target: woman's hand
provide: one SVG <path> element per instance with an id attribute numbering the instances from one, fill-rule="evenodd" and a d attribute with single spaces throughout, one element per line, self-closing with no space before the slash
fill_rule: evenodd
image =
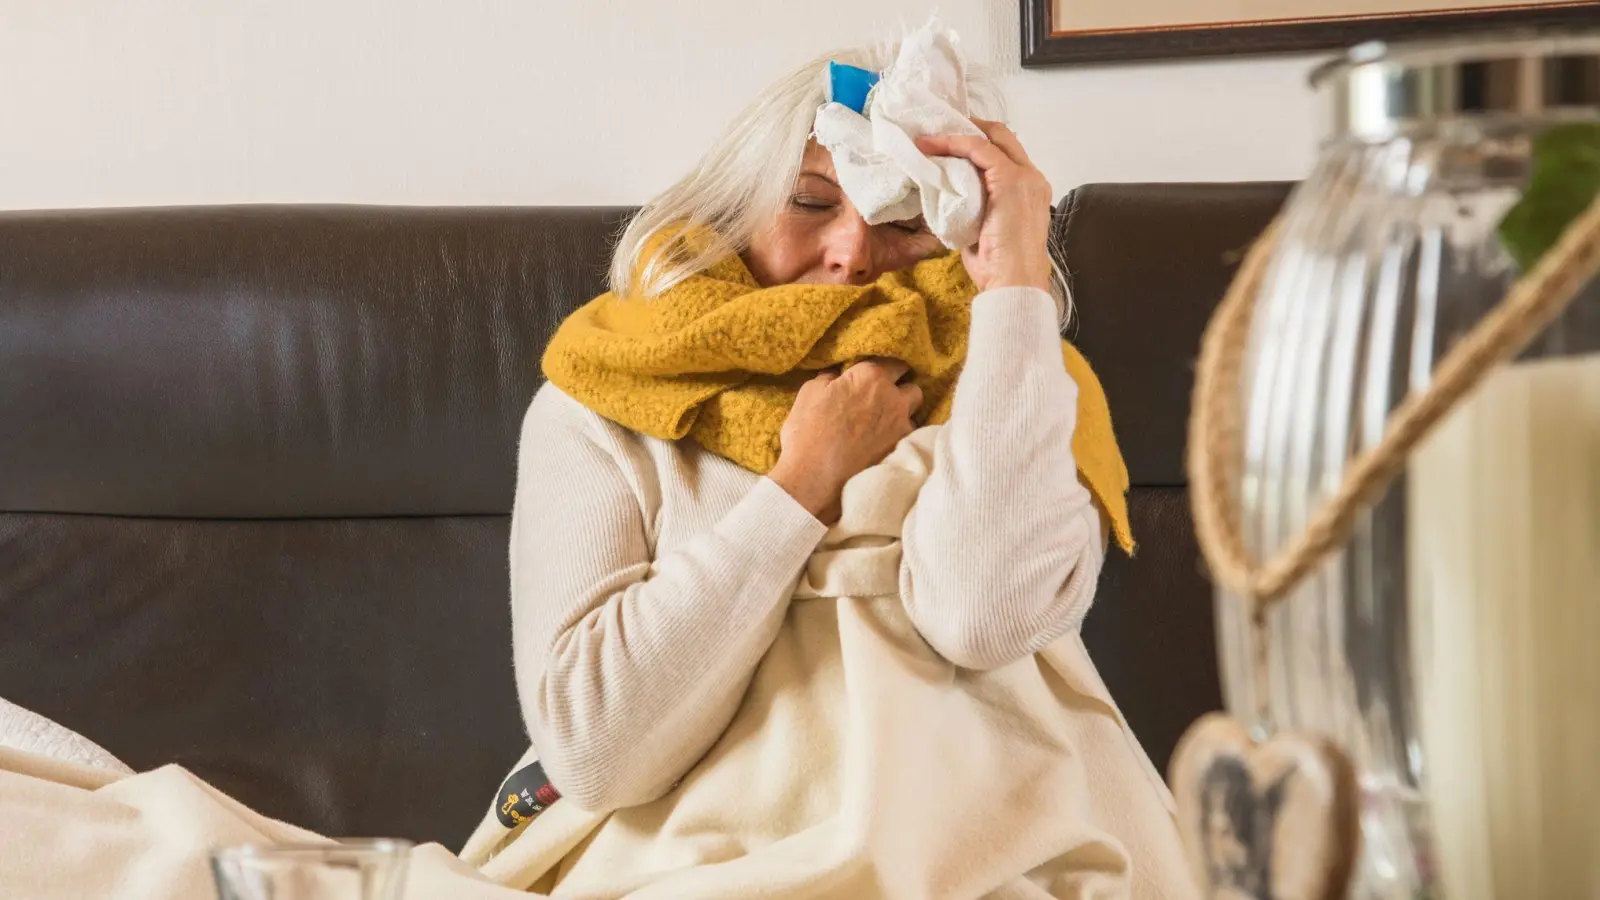
<path id="1" fill-rule="evenodd" d="M 840 497 L 844 484 L 857 473 L 881 461 L 914 427 L 911 417 L 923 402 L 921 390 L 913 384 L 897 384 L 909 369 L 903 362 L 870 360 L 853 366 L 843 374 L 823 373 L 803 385 L 781 431 L 781 458 L 768 476 L 820 520 L 830 524 L 838 519 Z"/>
<path id="2" fill-rule="evenodd" d="M 988 138 L 966 135 L 929 136 L 917 139 L 918 148 L 929 155 L 964 158 L 973 164 L 982 175 L 988 199 L 977 245 L 963 250 L 964 264 L 980 291 L 1001 287 L 1027 286 L 1049 291 L 1051 270 L 1047 246 L 1050 223 L 1051 186 L 1040 171 L 1032 163 L 1014 133 L 1002 123 L 984 120 L 973 120 Z"/>

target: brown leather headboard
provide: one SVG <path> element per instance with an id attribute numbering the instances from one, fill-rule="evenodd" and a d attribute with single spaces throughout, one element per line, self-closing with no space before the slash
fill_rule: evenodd
<path id="1" fill-rule="evenodd" d="M 1201 333 L 1246 250 L 1281 207 L 1291 186 L 1285 183 L 1093 185 L 1075 190 L 1059 205 L 1057 219 L 1078 315 L 1069 333 L 1102 378 L 1131 478 L 1130 507 L 1140 548 L 1133 560 L 1112 551 L 1083 638 L 1112 694 L 1155 763 L 1164 773 L 1172 750 L 1185 727 L 1202 713 L 1222 707 L 1213 624 L 1212 591 L 1193 535 L 1183 463 L 1195 357 Z"/>

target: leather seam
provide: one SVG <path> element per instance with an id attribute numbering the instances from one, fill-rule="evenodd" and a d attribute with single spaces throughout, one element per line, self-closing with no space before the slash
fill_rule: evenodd
<path id="1" fill-rule="evenodd" d="M 1070 285 L 1074 271 L 1070 258 L 1070 240 L 1075 217 L 1080 205 L 1079 200 L 1082 190 L 1081 186 L 1070 191 L 1064 199 L 1066 208 L 1061 233 L 1061 263 Z"/>

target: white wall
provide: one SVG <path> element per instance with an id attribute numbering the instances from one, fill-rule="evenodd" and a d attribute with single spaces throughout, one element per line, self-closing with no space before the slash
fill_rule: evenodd
<path id="1" fill-rule="evenodd" d="M 697 0 L 693 3 L 577 0 L 5 0 L 0 3 L 0 208 L 302 201 L 440 204 L 629 204 L 642 202 L 688 167 L 712 135 L 764 82 L 817 53 L 922 21 L 932 0 Z M 1303 80 L 1313 61 L 1305 58 L 1024 71 L 1018 65 L 1018 0 L 942 0 L 940 15 L 960 31 L 971 56 L 989 59 L 1007 73 L 1013 124 L 1059 192 L 1087 181 L 1276 179 L 1302 177 L 1314 156 L 1318 116 Z"/>

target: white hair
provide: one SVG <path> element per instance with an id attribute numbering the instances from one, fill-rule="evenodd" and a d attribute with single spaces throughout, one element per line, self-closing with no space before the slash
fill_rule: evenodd
<path id="1" fill-rule="evenodd" d="M 900 41 L 892 40 L 820 56 L 779 79 L 739 113 L 691 171 L 641 208 L 622 231 L 613 254 L 607 282 L 617 296 L 654 297 L 726 256 L 746 250 L 755 235 L 776 220 L 789 204 L 818 108 L 826 102 L 827 69 L 829 60 L 881 73 L 897 56 Z M 969 63 L 966 71 L 970 117 L 1004 121 L 1006 105 L 997 79 L 985 66 Z M 1052 287 L 1064 322 L 1070 308 L 1070 296 L 1052 235 Z M 690 247 L 681 234 L 669 234 L 666 229 L 682 222 L 708 227 L 710 242 Z M 651 241 L 660 232 L 666 240 Z"/>

